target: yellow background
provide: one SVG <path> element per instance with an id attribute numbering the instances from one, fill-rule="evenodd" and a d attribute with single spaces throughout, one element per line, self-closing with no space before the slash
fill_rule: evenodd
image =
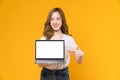
<path id="1" fill-rule="evenodd" d="M 41 38 L 43 30 L 45 21 L 49 11 L 54 7 L 58 7 L 62 8 L 66 16 L 67 22 L 69 26 L 69 30 L 70 32 L 73 36 L 77 43 L 84 52 L 85 54 L 85 59 L 82 65 L 78 65 L 75 60 L 73 56 L 71 54 L 71 62 L 69 66 L 69 71 L 71 80 L 120 80 L 120 1 L 118 0 L 0 0 L 0 80 L 39 80 L 40 76 L 40 70 L 42 69 L 37 66 L 39 65 L 34 64 L 34 48 L 35 50 L 34 41 Z"/>

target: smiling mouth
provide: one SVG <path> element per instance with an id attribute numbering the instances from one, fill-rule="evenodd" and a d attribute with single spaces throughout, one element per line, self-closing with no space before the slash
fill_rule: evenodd
<path id="1" fill-rule="evenodd" d="M 54 28 L 57 28 L 59 26 L 57 25 L 53 25 Z"/>

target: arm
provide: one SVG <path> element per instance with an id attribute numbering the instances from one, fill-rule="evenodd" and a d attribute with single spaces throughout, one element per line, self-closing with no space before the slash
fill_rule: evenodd
<path id="1" fill-rule="evenodd" d="M 48 66 L 48 64 L 38 64 L 39 67 L 43 67 Z"/>
<path id="2" fill-rule="evenodd" d="M 74 54 L 73 54 L 77 62 L 80 64 L 83 62 L 84 58 L 84 53 L 79 49 L 81 48 L 77 47 L 76 50 L 73 51 Z"/>

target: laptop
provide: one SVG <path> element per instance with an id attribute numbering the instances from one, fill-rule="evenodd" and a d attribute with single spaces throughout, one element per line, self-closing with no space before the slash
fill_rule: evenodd
<path id="1" fill-rule="evenodd" d="M 43 63 L 47 64 L 45 63 L 49 64 L 58 63 L 63 63 L 65 58 L 65 41 L 63 40 L 35 40 L 35 63 L 38 64 L 45 64 Z"/>

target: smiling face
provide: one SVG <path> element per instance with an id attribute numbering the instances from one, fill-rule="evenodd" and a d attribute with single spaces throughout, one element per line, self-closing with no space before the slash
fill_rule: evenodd
<path id="1" fill-rule="evenodd" d="M 57 12 L 53 12 L 53 13 L 50 20 L 50 24 L 54 31 L 58 31 L 61 30 L 62 23 L 62 19 L 58 11 Z"/>
<path id="2" fill-rule="evenodd" d="M 49 40 L 54 34 L 54 32 L 61 32 L 68 35 L 68 26 L 66 22 L 66 19 L 64 13 L 61 8 L 54 8 L 52 9 L 51 9 L 48 15 L 45 23 L 43 35 L 47 38 L 45 39 Z"/>

